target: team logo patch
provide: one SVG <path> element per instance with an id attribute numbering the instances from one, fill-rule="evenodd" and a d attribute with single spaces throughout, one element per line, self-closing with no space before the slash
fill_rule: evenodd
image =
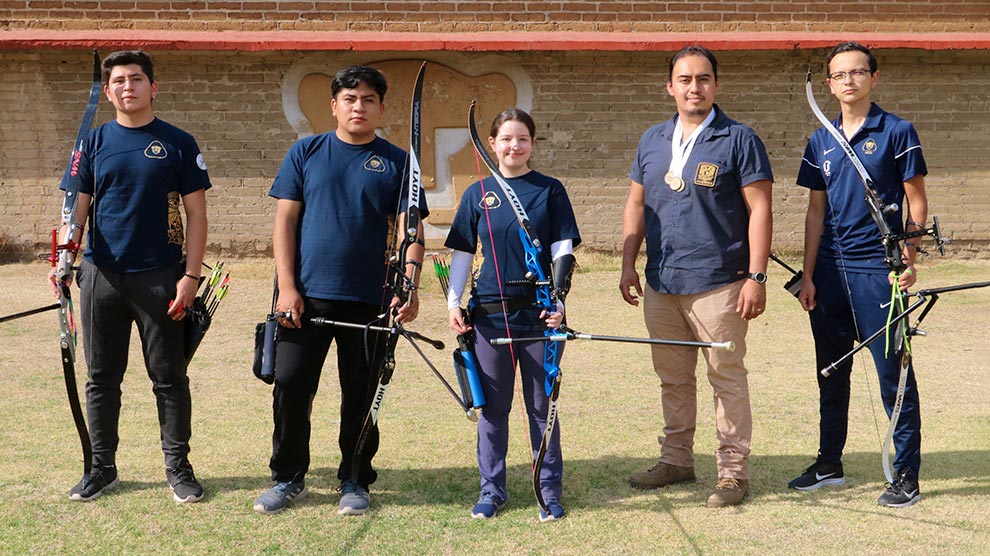
<path id="1" fill-rule="evenodd" d="M 479 207 L 484 210 L 493 210 L 499 208 L 501 204 L 500 198 L 492 191 L 487 191 L 479 203 Z"/>
<path id="2" fill-rule="evenodd" d="M 871 138 L 864 143 L 862 148 L 863 152 L 868 155 L 871 155 L 876 152 L 877 148 L 876 142 Z"/>
<path id="3" fill-rule="evenodd" d="M 208 170 L 203 156 L 202 153 L 199 153 L 196 158 L 196 163 L 198 168 L 204 171 Z"/>
<path id="4" fill-rule="evenodd" d="M 719 169 L 717 165 L 709 163 L 700 163 L 697 168 L 696 174 L 694 180 L 696 185 L 710 188 L 715 186 L 717 176 Z"/>
<path id="5" fill-rule="evenodd" d="M 168 153 L 164 145 L 159 140 L 153 140 L 144 151 L 144 155 L 149 158 L 160 159 L 165 159 Z"/>
<path id="6" fill-rule="evenodd" d="M 380 156 L 376 155 L 373 155 L 365 161 L 363 166 L 365 170 L 381 173 L 385 172 L 386 166 L 384 162 Z"/>

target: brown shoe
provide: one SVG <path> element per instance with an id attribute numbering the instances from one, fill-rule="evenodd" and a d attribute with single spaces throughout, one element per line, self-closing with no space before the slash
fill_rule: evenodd
<path id="1" fill-rule="evenodd" d="M 720 508 L 740 504 L 748 493 L 748 480 L 729 477 L 720 477 L 707 501 L 707 507 L 714 508 Z"/>
<path id="2" fill-rule="evenodd" d="M 654 489 L 676 483 L 691 482 L 695 482 L 695 473 L 693 467 L 686 467 L 673 465 L 661 461 L 646 471 L 632 474 L 628 480 L 631 487 L 641 489 Z"/>

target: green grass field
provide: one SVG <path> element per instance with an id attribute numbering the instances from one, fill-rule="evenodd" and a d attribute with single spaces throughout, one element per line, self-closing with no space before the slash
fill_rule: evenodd
<path id="1" fill-rule="evenodd" d="M 65 397 L 54 312 L 0 325 L 0 554 L 583 554 L 827 554 L 990 554 L 990 381 L 986 342 L 990 319 L 990 288 L 944 295 L 923 326 L 930 334 L 913 342 L 923 414 L 922 502 L 908 509 L 890 510 L 874 505 L 884 485 L 879 451 L 887 427 L 871 363 L 856 359 L 851 420 L 845 463 L 847 485 L 806 494 L 787 490 L 786 482 L 810 464 L 817 448 L 817 399 L 813 351 L 806 314 L 780 286 L 787 277 L 779 268 L 772 268 L 767 313 L 750 327 L 748 358 L 755 427 L 751 460 L 751 496 L 742 507 L 708 510 L 703 504 L 715 480 L 712 394 L 700 368 L 696 483 L 647 492 L 629 489 L 625 477 L 656 462 L 660 430 L 659 387 L 646 346 L 599 342 L 571 342 L 566 349 L 560 407 L 565 469 L 563 501 L 569 513 L 562 522 L 540 524 L 530 486 L 530 457 L 524 442 L 524 416 L 515 407 L 509 459 L 510 504 L 497 519 L 482 523 L 468 516 L 478 490 L 472 425 L 409 346 L 399 343 L 398 366 L 381 415 L 382 444 L 376 463 L 381 475 L 374 487 L 372 512 L 360 518 L 336 516 L 338 401 L 335 368 L 328 363 L 314 408 L 310 496 L 279 516 L 262 516 L 251 511 L 252 500 L 268 486 L 271 425 L 271 389 L 250 375 L 254 324 L 264 316 L 270 299 L 271 266 L 267 261 L 228 261 L 232 287 L 189 370 L 194 404 L 191 460 L 208 493 L 200 504 L 177 506 L 165 484 L 154 401 L 134 335 L 124 391 L 118 464 L 122 483 L 116 490 L 88 505 L 69 501 L 66 494 L 82 474 L 81 454 Z M 645 336 L 641 311 L 620 301 L 617 260 L 579 252 L 581 263 L 567 306 L 572 327 L 594 334 Z M 51 303 L 41 264 L 0 265 L 0 313 L 7 314 Z M 921 267 L 922 287 L 990 280 L 990 262 L 960 262 Z M 421 317 L 409 328 L 453 342 L 437 282 L 430 275 L 424 279 Z M 428 355 L 452 381 L 449 349 Z M 82 390 L 85 370 L 80 346 L 77 375 Z"/>

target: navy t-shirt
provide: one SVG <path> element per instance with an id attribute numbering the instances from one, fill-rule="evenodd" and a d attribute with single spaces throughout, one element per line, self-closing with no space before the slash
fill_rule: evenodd
<path id="1" fill-rule="evenodd" d="M 645 204 L 645 229 L 647 253 L 645 276 L 650 287 L 661 293 L 681 295 L 703 293 L 744 278 L 749 271 L 748 212 L 741 189 L 755 181 L 774 180 L 764 144 L 750 127 L 732 121 L 715 105 L 716 117 L 699 135 L 681 173 L 686 187 L 677 193 L 663 181 L 671 162 L 671 146 L 677 117 L 649 128 L 641 138 L 630 173 L 630 179 L 644 186 Z"/>
<path id="2" fill-rule="evenodd" d="M 797 180 L 797 185 L 827 192 L 823 234 L 816 263 L 828 268 L 837 268 L 837 262 L 843 260 L 849 270 L 888 272 L 883 260 L 884 252 L 879 230 L 864 199 L 864 182 L 837 141 L 822 126 L 810 137 L 803 157 Z M 865 122 L 849 142 L 870 176 L 884 204 L 896 203 L 899 210 L 887 215 L 886 220 L 893 233 L 903 232 L 903 216 L 904 182 L 918 175 L 927 175 L 927 170 L 919 138 L 911 123 L 883 110 L 874 103 Z M 832 123 L 841 130 L 841 116 Z"/>
<path id="3" fill-rule="evenodd" d="M 404 211 L 407 205 L 406 152 L 378 136 L 369 144 L 354 145 L 341 141 L 333 131 L 301 139 L 290 148 L 269 193 L 271 197 L 302 202 L 295 256 L 297 286 L 302 296 L 328 300 L 347 300 L 379 305 L 383 300 L 383 290 L 387 277 L 385 262 L 389 238 L 394 234 L 394 221 L 397 211 Z M 421 217 L 425 219 L 428 214 L 425 195 L 420 195 Z"/>
<path id="4" fill-rule="evenodd" d="M 89 234 L 84 258 L 99 267 L 126 273 L 153 269 L 176 263 L 181 258 L 184 239 L 179 203 L 182 196 L 211 187 L 205 163 L 195 139 L 180 129 L 156 118 L 150 124 L 137 128 L 129 128 L 112 121 L 98 127 L 88 135 L 77 173 L 79 191 L 93 196 L 89 219 Z"/>
<path id="5" fill-rule="evenodd" d="M 476 303 L 497 303 L 502 301 L 498 279 L 502 280 L 501 290 L 507 300 L 514 299 L 535 301 L 534 288 L 524 285 L 506 285 L 507 281 L 524 280 L 527 271 L 524 248 L 519 233 L 520 227 L 515 212 L 493 177 L 473 184 L 464 192 L 445 243 L 448 248 L 475 254 L 480 239 L 483 261 L 476 279 L 474 294 Z M 523 176 L 506 179 L 526 211 L 532 231 L 541 243 L 540 265 L 546 275 L 550 276 L 551 266 L 550 246 L 555 242 L 571 239 L 575 248 L 581 241 L 572 207 L 563 184 L 557 180 L 532 170 Z M 493 257 L 491 238 L 494 238 L 495 253 Z M 498 274 L 494 266 L 497 257 Z M 489 235 L 489 219 L 492 227 Z"/>

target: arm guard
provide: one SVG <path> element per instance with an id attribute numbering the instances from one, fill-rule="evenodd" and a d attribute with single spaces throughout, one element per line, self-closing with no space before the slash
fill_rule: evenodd
<path id="1" fill-rule="evenodd" d="M 573 254 L 568 253 L 559 257 L 552 262 L 552 272 L 554 288 L 554 295 L 557 300 L 564 301 L 571 287 L 571 278 L 575 263 L 575 258 Z"/>

